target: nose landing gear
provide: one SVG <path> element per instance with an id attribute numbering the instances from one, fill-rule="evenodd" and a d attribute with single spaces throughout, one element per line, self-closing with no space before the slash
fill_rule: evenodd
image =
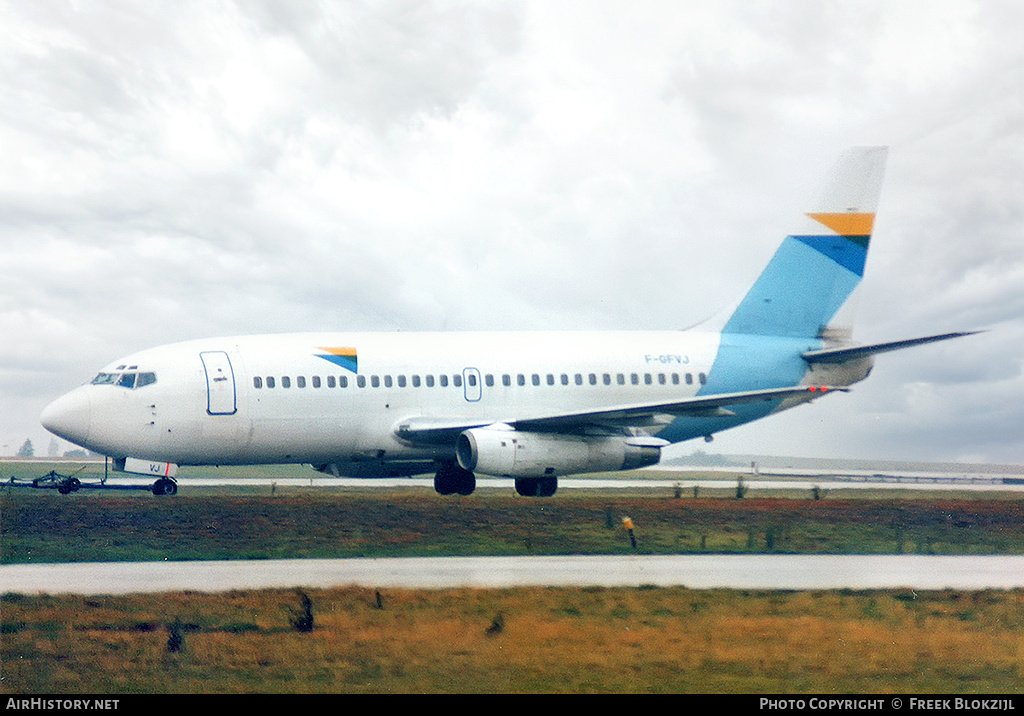
<path id="1" fill-rule="evenodd" d="M 177 492 L 177 486 L 175 481 L 167 478 L 161 478 L 154 483 L 151 488 L 154 495 L 158 496 L 167 495 L 175 495 Z"/>

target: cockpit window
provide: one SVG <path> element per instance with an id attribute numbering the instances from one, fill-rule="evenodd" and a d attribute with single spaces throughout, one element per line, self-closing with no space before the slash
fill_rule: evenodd
<path id="1" fill-rule="evenodd" d="M 152 372 L 126 372 L 124 373 L 99 373 L 92 381 L 92 385 L 116 385 L 124 388 L 133 389 L 137 389 L 156 382 L 156 375 Z"/>

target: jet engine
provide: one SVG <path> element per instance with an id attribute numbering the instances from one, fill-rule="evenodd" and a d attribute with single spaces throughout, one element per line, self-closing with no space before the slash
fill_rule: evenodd
<path id="1" fill-rule="evenodd" d="M 461 467 L 472 472 L 517 478 L 529 478 L 635 469 L 655 464 L 659 461 L 661 448 L 667 442 L 656 438 L 589 435 L 572 435 L 518 431 L 506 425 L 493 425 L 485 427 L 469 429 L 460 434 L 457 443 L 457 458 Z"/>

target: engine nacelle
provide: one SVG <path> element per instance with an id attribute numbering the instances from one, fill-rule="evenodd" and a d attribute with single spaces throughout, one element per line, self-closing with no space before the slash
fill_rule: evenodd
<path id="1" fill-rule="evenodd" d="M 653 438 L 642 438 L 607 436 L 566 435 L 550 433 L 521 432 L 508 426 L 495 426 L 469 429 L 460 434 L 457 443 L 457 459 L 463 469 L 488 475 L 527 478 L 635 469 L 655 464 L 660 460 L 661 446 L 667 442 Z"/>

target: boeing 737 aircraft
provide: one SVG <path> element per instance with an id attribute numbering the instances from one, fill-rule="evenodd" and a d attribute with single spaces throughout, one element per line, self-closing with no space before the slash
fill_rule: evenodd
<path id="1" fill-rule="evenodd" d="M 40 416 L 44 426 L 59 437 L 113 458 L 116 469 L 158 473 L 155 494 L 174 494 L 177 465 L 307 463 L 328 475 L 366 478 L 433 473 L 437 493 L 473 493 L 476 473 L 513 478 L 520 495 L 549 496 L 556 492 L 558 477 L 589 472 L 628 470 L 657 464 L 664 446 L 717 433 L 839 391 L 869 376 L 875 354 L 968 334 L 953 333 L 867 346 L 852 345 L 845 310 L 863 274 L 886 157 L 885 147 L 853 148 L 838 164 L 817 206 L 800 218 L 742 301 L 718 318 L 689 330 L 595 332 L 351 333 L 273 335 L 195 340 L 142 351 L 108 364 L 92 381 L 53 401 Z"/>

